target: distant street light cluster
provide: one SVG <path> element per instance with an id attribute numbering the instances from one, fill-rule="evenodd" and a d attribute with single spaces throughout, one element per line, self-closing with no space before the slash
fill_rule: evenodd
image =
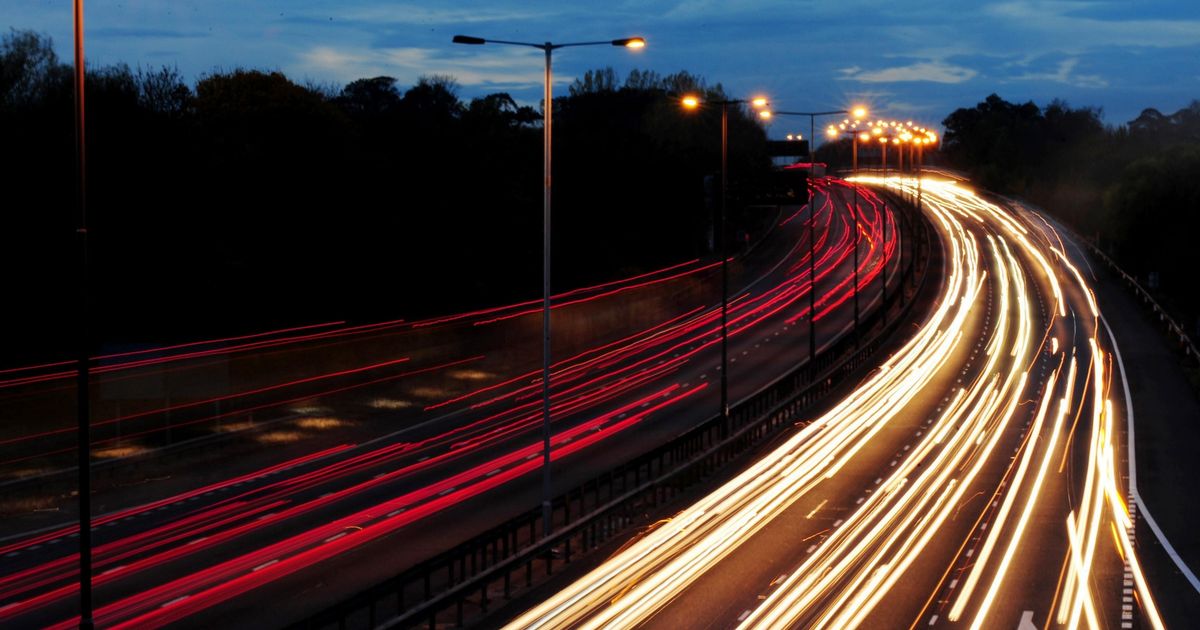
<path id="1" fill-rule="evenodd" d="M 897 145 L 898 168 L 903 170 L 904 158 L 904 148 L 907 147 L 911 165 L 913 150 L 921 152 L 925 146 L 934 144 L 939 140 L 935 131 L 915 124 L 911 120 L 904 122 L 893 120 L 889 121 L 881 119 L 873 121 L 865 120 L 866 112 L 864 108 L 854 108 L 853 113 L 854 119 L 845 119 L 840 123 L 827 126 L 826 135 L 833 140 L 847 134 L 852 138 L 852 170 L 858 171 L 857 156 L 859 142 L 868 143 L 875 137 L 881 147 L 881 168 L 886 170 L 887 144 Z"/>

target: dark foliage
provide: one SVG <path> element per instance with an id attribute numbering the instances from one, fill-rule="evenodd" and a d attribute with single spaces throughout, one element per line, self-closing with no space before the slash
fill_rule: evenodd
<path id="1" fill-rule="evenodd" d="M 952 164 L 970 173 L 982 186 L 999 192 L 1022 195 L 1057 215 L 1111 253 L 1123 267 L 1146 281 L 1153 272 L 1160 280 L 1160 296 L 1187 325 L 1200 324 L 1200 298 L 1194 273 L 1200 268 L 1200 249 L 1195 246 L 1200 223 L 1196 210 L 1200 205 L 1200 100 L 1169 116 L 1148 108 L 1127 125 L 1107 129 L 1101 122 L 1098 109 L 1074 108 L 1055 100 L 1042 109 L 1032 103 L 1012 104 L 993 94 L 975 107 L 956 110 L 945 121 L 944 152 Z"/>
<path id="2" fill-rule="evenodd" d="M 281 73 L 242 69 L 211 73 L 190 87 L 174 69 L 145 70 L 121 65 L 89 69 L 87 80 L 90 218 L 97 336 L 110 344 L 161 343 L 332 319 L 359 321 L 418 317 L 534 297 L 540 293 L 542 181 L 541 112 L 500 93 L 463 102 L 451 77 L 431 76 L 404 90 L 392 77 L 363 78 L 339 88 L 297 84 Z M 682 113 L 670 97 L 680 89 L 705 86 L 697 77 L 636 72 L 620 87 L 612 76 L 555 99 L 555 290 L 705 255 L 710 216 L 703 203 L 703 177 L 719 167 L 719 135 L 712 112 Z M 5 364 L 68 356 L 75 319 L 73 71 L 56 57 L 48 37 L 15 30 L 0 40 L 0 134 L 5 140 L 2 162 L 7 200 L 0 249 L 9 278 L 4 323 Z M 749 176 L 767 168 L 762 130 L 740 111 L 731 126 L 733 172 Z"/>

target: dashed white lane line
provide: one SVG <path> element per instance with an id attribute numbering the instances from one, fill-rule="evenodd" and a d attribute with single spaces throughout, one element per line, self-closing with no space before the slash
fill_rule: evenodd
<path id="1" fill-rule="evenodd" d="M 279 558 L 276 558 L 264 563 L 257 566 L 252 569 L 252 572 L 256 572 L 260 570 L 264 569 L 279 562 Z"/>
<path id="2" fill-rule="evenodd" d="M 441 491 L 437 496 L 440 497 L 445 496 L 455 491 L 457 489 L 454 487 L 450 487 L 445 490 Z"/>
<path id="3" fill-rule="evenodd" d="M 407 509 L 405 508 L 401 508 L 392 511 L 386 514 L 386 517 L 390 518 L 395 516 L 405 511 Z"/>
<path id="4" fill-rule="evenodd" d="M 938 619 L 938 615 L 934 614 L 931 618 L 928 625 L 932 626 L 935 625 Z"/>
<path id="5" fill-rule="evenodd" d="M 496 468 L 486 473 L 485 477 L 491 477 L 501 472 L 502 468 Z"/>
<path id="6" fill-rule="evenodd" d="M 207 539 L 207 536 L 203 537 L 201 537 L 188 542 L 187 545 L 192 545 L 197 544 Z"/>
<path id="7" fill-rule="evenodd" d="M 324 543 L 329 543 L 339 539 L 346 536 L 346 532 L 341 532 L 323 540 Z"/>
<path id="8" fill-rule="evenodd" d="M 750 614 L 752 610 L 746 609 L 738 616 L 737 621 L 740 622 L 744 621 Z"/>

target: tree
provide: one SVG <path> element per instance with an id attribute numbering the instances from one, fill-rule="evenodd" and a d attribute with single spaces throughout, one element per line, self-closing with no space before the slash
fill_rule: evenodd
<path id="1" fill-rule="evenodd" d="M 405 114 L 424 123 L 435 122 L 444 124 L 461 116 L 463 107 L 457 95 L 458 85 L 454 78 L 444 75 L 430 75 L 420 77 L 417 84 L 405 92 L 401 104 Z"/>
<path id="2" fill-rule="evenodd" d="M 336 100 L 339 106 L 350 115 L 366 117 L 376 117 L 395 112 L 398 108 L 402 98 L 396 86 L 396 79 L 389 76 L 380 76 L 372 78 L 355 80 L 344 87 Z"/>
<path id="3" fill-rule="evenodd" d="M 59 91 L 70 86 L 70 68 L 59 63 L 51 37 L 31 31 L 19 31 L 14 29 L 0 39 L 0 105 L 8 107 L 31 107 L 42 103 L 55 91 Z"/>
<path id="4" fill-rule="evenodd" d="M 156 71 L 139 69 L 135 78 L 139 88 L 139 103 L 142 108 L 162 115 L 177 118 L 183 115 L 192 104 L 193 95 L 190 88 L 183 80 L 177 68 L 164 66 Z"/>
<path id="5" fill-rule="evenodd" d="M 615 91 L 618 87 L 618 82 L 615 71 L 610 66 L 605 68 L 586 71 L 582 77 L 575 80 L 568 88 L 568 94 L 573 97 L 590 94 Z"/>

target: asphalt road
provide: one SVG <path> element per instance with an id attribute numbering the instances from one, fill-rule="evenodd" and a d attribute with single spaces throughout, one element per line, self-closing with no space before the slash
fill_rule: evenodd
<path id="1" fill-rule="evenodd" d="M 223 415 L 290 405 L 293 414 L 247 432 L 277 439 L 285 456 L 265 464 L 259 452 L 246 461 L 208 463 L 212 470 L 126 493 L 138 499 L 96 518 L 96 620 L 104 626 L 276 626 L 332 603 L 470 535 L 536 504 L 540 496 L 540 412 L 536 336 L 541 314 L 527 304 L 433 321 L 384 324 L 358 331 L 335 327 L 225 343 L 215 350 L 189 348 L 164 371 L 199 383 L 222 369 L 249 375 L 236 395 L 198 396 L 156 414 L 140 410 L 99 430 L 101 441 L 118 425 L 126 432 L 115 444 L 128 444 L 131 435 L 238 421 Z M 714 266 L 698 263 L 561 297 L 555 318 L 562 339 L 553 377 L 556 486 L 564 489 L 660 443 L 716 412 L 718 396 L 719 319 L 714 303 L 694 300 L 713 281 Z M 730 313 L 730 399 L 747 395 L 806 358 L 808 349 L 808 213 L 794 208 L 761 244 L 734 264 Z M 75 530 L 28 519 L 25 533 L 0 541 L 0 624 L 67 628 L 75 622 Z M 825 182 L 817 199 L 818 340 L 826 346 L 853 326 L 851 225 L 845 188 Z M 859 200 L 861 306 L 864 312 L 877 302 L 884 250 L 882 202 L 868 193 Z M 112 378 L 143 378 L 162 370 L 157 363 L 132 365 Z M 395 428 L 354 443 L 337 439 L 383 422 Z M 895 224 L 888 224 L 887 252 L 896 252 Z M 229 345 L 261 343 L 233 355 Z M 37 440 L 59 440 L 53 429 Z"/>
<path id="2" fill-rule="evenodd" d="M 1125 423 L 1114 402 L 1114 357 L 1080 263 L 1041 217 L 1017 209 L 996 207 L 951 183 L 926 180 L 922 196 L 947 254 L 941 302 L 917 334 L 854 392 L 726 484 L 511 623 L 511 627 L 911 627 L 1029 628 L 1058 626 L 1149 627 L 1161 621 L 1134 542 L 1135 528 L 1125 505 Z M 874 186 L 908 186 L 896 179 L 863 178 Z"/>

